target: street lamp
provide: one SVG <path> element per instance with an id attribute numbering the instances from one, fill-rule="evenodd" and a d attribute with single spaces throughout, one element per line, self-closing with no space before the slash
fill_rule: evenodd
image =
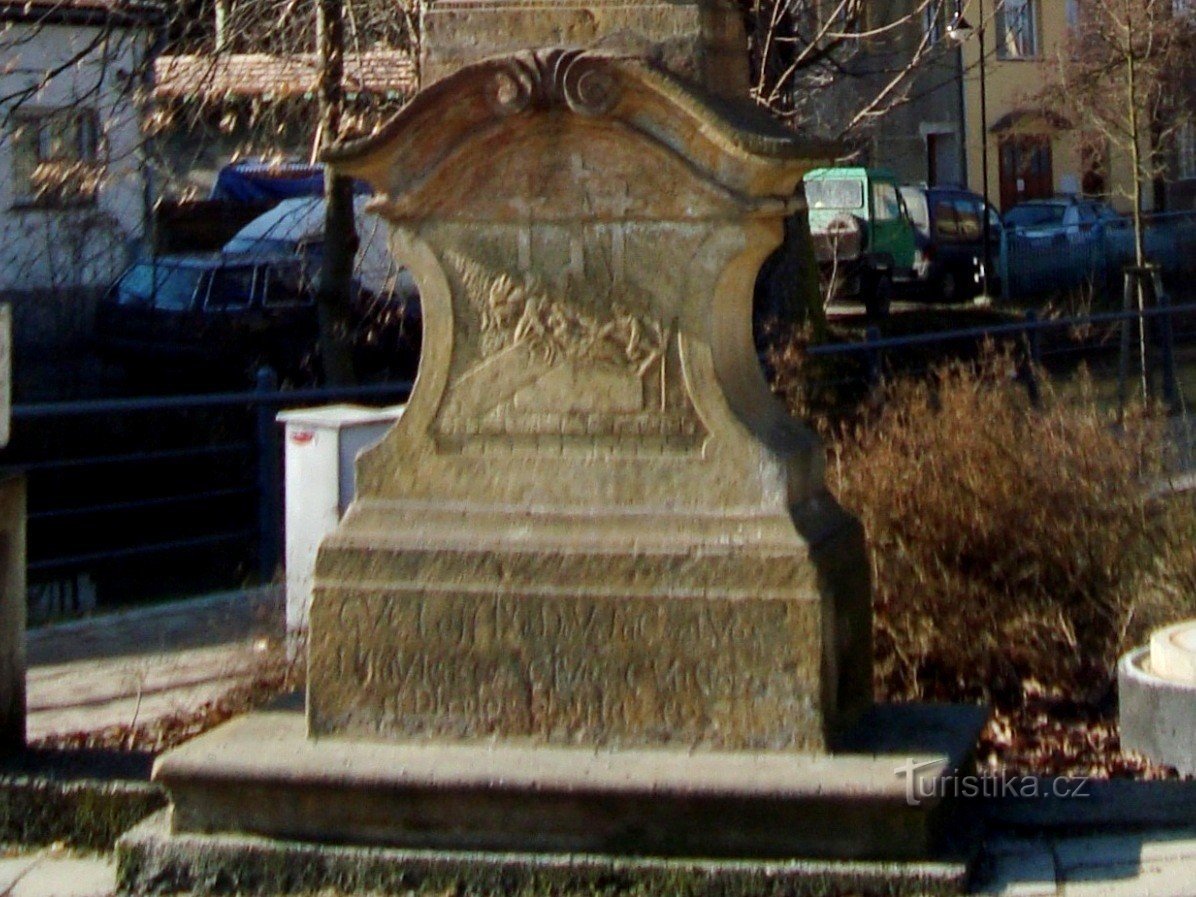
<path id="1" fill-rule="evenodd" d="M 954 43 L 961 46 L 975 34 L 979 42 L 979 73 L 981 144 L 982 190 L 984 203 L 983 216 L 983 256 L 981 266 L 982 295 L 989 296 L 989 273 L 991 262 L 991 227 L 989 211 L 989 177 L 986 72 L 985 17 L 984 0 L 978 0 L 979 25 L 975 28 L 963 17 L 961 2 L 957 2 L 956 14 L 948 25 L 945 35 Z"/>

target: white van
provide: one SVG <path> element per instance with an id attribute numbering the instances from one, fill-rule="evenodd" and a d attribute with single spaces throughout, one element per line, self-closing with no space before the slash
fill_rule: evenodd
<path id="1" fill-rule="evenodd" d="M 224 254 L 275 254 L 293 252 L 302 257 L 313 276 L 318 269 L 323 248 L 325 209 L 324 197 L 299 197 L 282 201 L 279 205 L 247 224 L 221 249 Z M 354 196 L 355 223 L 360 243 L 355 263 L 354 277 L 363 289 L 378 297 L 393 298 L 405 303 L 418 300 L 418 291 L 408 270 L 397 263 L 389 251 L 387 225 L 381 218 L 364 210 L 370 197 Z"/>

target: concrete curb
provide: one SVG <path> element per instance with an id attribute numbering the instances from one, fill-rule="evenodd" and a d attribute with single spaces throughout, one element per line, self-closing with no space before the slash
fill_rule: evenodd
<path id="1" fill-rule="evenodd" d="M 162 789 L 148 782 L 120 780 L 87 780 L 64 781 L 40 776 L 0 775 L 0 840 L 32 845 L 62 842 L 72 847 L 100 851 L 111 850 L 121 834 L 143 819 L 166 805 L 166 796 Z"/>
<path id="2" fill-rule="evenodd" d="M 134 606 L 81 618 L 31 627 L 28 631 L 29 636 L 36 639 L 58 635 L 92 631 L 100 627 L 149 622 L 184 615 L 188 616 L 237 608 L 247 605 L 255 609 L 272 609 L 281 605 L 284 597 L 283 587 L 276 583 L 261 586 L 230 590 L 142 606 Z"/>
<path id="3" fill-rule="evenodd" d="M 604 894 L 682 897 L 829 897 L 845 893 L 861 897 L 932 897 L 965 893 L 970 872 L 966 863 L 911 863 L 673 860 L 585 855 L 469 853 L 319 845 L 234 835 L 171 835 L 168 810 L 146 819 L 117 842 L 117 884 L 122 893 L 141 895 L 185 892 L 194 895 L 237 894 L 298 894 L 315 892 L 432 895 L 455 894 L 486 894 L 492 897 L 565 897 Z"/>
<path id="4" fill-rule="evenodd" d="M 1050 796 L 1054 784 L 1060 783 L 1066 792 L 1074 796 L 1065 798 L 1049 796 L 1035 799 L 1000 797 L 965 804 L 965 812 L 977 812 L 991 827 L 1019 829 L 1042 833 L 1098 833 L 1114 831 L 1160 829 L 1181 829 L 1196 826 L 1196 780 L 1167 780 L 1157 781 L 1107 780 L 1083 782 L 1078 779 L 1054 779 L 1039 777 L 1037 793 Z"/>

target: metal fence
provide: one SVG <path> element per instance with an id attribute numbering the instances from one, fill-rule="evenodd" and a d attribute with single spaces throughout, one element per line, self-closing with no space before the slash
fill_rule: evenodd
<path id="1" fill-rule="evenodd" d="M 0 469 L 24 471 L 28 486 L 28 566 L 32 619 L 89 610 L 93 605 L 158 598 L 270 580 L 280 560 L 282 486 L 280 429 L 275 420 L 279 410 L 341 401 L 392 402 L 408 396 L 410 383 L 331 389 L 280 390 L 272 371 L 261 371 L 254 390 L 246 392 L 26 404 L 13 407 L 13 441 L 0 455 Z"/>
<path id="2" fill-rule="evenodd" d="M 94 606 L 164 598 L 271 580 L 279 563 L 282 540 L 282 439 L 276 415 L 282 409 L 349 401 L 390 404 L 409 395 L 408 382 L 344 389 L 280 390 L 270 371 L 262 371 L 253 391 L 15 405 L 12 443 L 0 455 L 0 469 L 25 471 L 29 489 L 29 569 L 33 618 L 69 614 Z M 854 338 L 807 348 L 822 386 L 841 386 L 854 401 L 875 399 L 877 385 L 890 376 L 918 376 L 944 360 L 975 357 L 984 342 L 1005 343 L 1032 398 L 1037 398 L 1039 370 L 1062 370 L 1079 361 L 1104 361 L 1120 372 L 1121 386 L 1138 386 L 1138 353 L 1144 348 L 1150 382 L 1161 398 L 1176 408 L 1183 407 L 1182 385 L 1176 375 L 1176 348 L 1196 347 L 1196 302 L 1171 305 L 1164 291 L 1150 308 L 1045 318 L 1034 311 L 994 313 L 976 325 L 901 334 L 897 325 L 854 331 Z M 59 590 L 57 599 L 38 601 L 39 590 Z"/>
<path id="3" fill-rule="evenodd" d="M 1119 303 L 1123 269 L 1135 261 L 1133 224 L 1126 220 L 1085 225 L 1040 226 L 1003 229 L 998 267 L 1002 299 L 1009 302 L 1072 294 L 1101 303 Z M 1196 277 L 1196 212 L 1147 215 L 1145 220 L 1144 247 L 1147 258 L 1161 268 L 1165 279 L 1174 289 L 1186 278 Z"/>

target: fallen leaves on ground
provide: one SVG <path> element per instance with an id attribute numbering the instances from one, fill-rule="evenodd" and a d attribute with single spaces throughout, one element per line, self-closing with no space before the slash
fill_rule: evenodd
<path id="1" fill-rule="evenodd" d="M 281 645 L 272 644 L 268 650 L 262 652 L 261 662 L 248 674 L 246 679 L 217 698 L 192 709 L 188 709 L 140 723 L 115 725 L 92 731 L 80 731 L 50 735 L 32 742 L 30 747 L 62 750 L 97 749 L 159 753 L 176 746 L 236 716 L 260 707 L 280 696 L 301 689 L 303 682 L 302 664 L 288 659 Z"/>
<path id="2" fill-rule="evenodd" d="M 980 738 L 977 753 L 977 767 L 984 774 L 1083 777 L 1098 779 L 1127 778 L 1142 780 L 1172 779 L 1179 777 L 1173 768 L 1153 763 L 1135 754 L 1122 750 L 1115 706 L 1092 705 L 1043 695 L 1030 695 L 1021 706 L 1014 708 L 995 708 Z"/>

